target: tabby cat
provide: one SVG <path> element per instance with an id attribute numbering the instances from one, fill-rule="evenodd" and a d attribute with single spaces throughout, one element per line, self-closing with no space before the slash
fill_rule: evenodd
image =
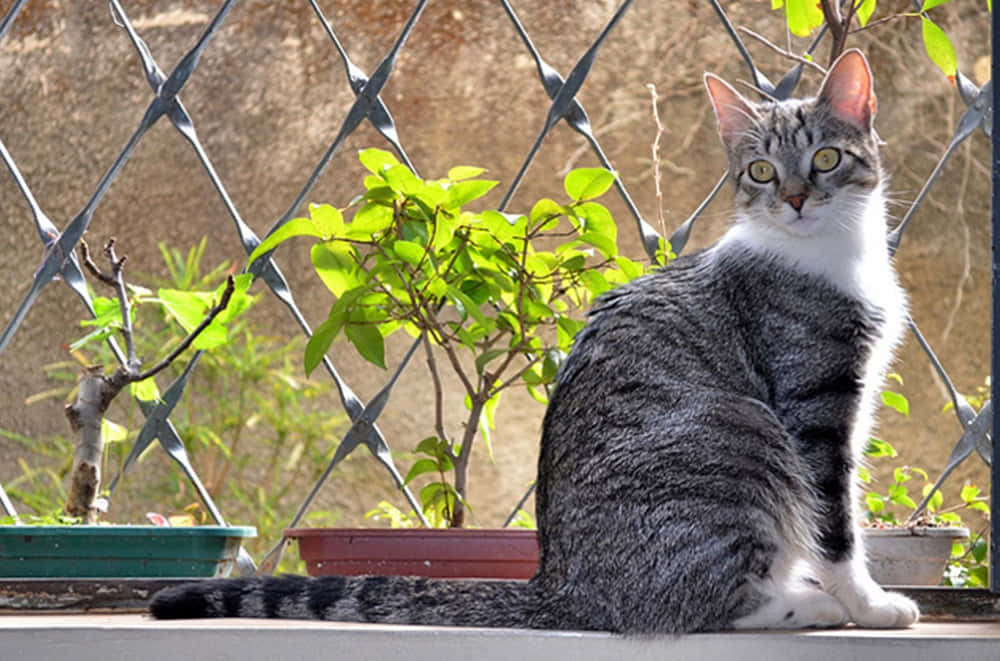
<path id="1" fill-rule="evenodd" d="M 887 254 L 884 186 L 873 123 L 876 108 L 870 69 L 861 52 L 851 50 L 836 60 L 815 99 L 752 103 L 716 76 L 705 77 L 735 188 L 733 227 L 714 245 L 601 297 L 562 368 L 544 422 L 538 473 L 537 508 L 541 552 L 538 572 L 530 582 L 445 581 L 406 577 L 297 577 L 222 579 L 166 590 L 155 597 L 150 610 L 158 618 L 230 616 L 303 618 L 368 622 L 602 630 L 639 634 L 754 628 L 832 627 L 851 622 L 867 627 L 905 627 L 918 620 L 918 608 L 903 596 L 883 591 L 869 576 L 854 511 L 856 466 L 871 427 L 875 397 L 903 327 L 905 300 Z"/>

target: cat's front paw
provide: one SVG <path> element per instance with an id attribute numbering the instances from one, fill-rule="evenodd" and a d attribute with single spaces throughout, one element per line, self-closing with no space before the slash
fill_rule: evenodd
<path id="1" fill-rule="evenodd" d="M 880 588 L 876 588 L 867 592 L 851 610 L 851 618 L 859 627 L 874 628 L 905 628 L 915 623 L 919 617 L 919 609 L 913 601 L 901 594 L 885 591 Z"/>

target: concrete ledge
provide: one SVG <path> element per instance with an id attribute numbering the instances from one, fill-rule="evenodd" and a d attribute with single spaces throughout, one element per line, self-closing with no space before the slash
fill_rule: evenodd
<path id="1" fill-rule="evenodd" d="M 930 622 L 902 631 L 878 631 L 853 629 L 799 632 L 749 632 L 693 635 L 678 638 L 628 639 L 601 633 L 553 632 L 348 624 L 301 621 L 249 620 L 155 621 L 141 615 L 89 615 L 13 615 L 0 617 L 0 659 L 34 661 L 106 661 L 123 658 L 144 661 L 175 661 L 179 659 L 260 661 L 403 659 L 407 661 L 530 661 L 581 661 L 609 659 L 676 661 L 695 659 L 754 661 L 799 660 L 937 661 L 997 658 L 1000 647 L 1000 622 Z"/>

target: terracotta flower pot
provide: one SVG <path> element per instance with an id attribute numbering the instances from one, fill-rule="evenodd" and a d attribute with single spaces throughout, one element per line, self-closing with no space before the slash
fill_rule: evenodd
<path id="1" fill-rule="evenodd" d="M 305 561 L 309 575 L 410 575 L 444 578 L 528 579 L 535 573 L 538 561 L 537 531 L 519 529 L 287 529 L 284 535 L 298 541 L 300 557 Z"/>
<path id="2" fill-rule="evenodd" d="M 934 586 L 939 585 L 951 554 L 953 542 L 969 538 L 969 530 L 965 528 L 949 527 L 917 527 L 910 528 L 864 528 L 865 548 L 871 575 L 880 585 L 911 585 Z"/>

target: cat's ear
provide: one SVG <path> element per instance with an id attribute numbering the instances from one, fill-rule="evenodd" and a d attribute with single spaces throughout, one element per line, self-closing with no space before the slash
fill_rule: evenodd
<path id="1" fill-rule="evenodd" d="M 842 54 L 831 67 L 821 87 L 818 97 L 819 101 L 828 105 L 834 116 L 866 132 L 871 130 L 877 107 L 873 86 L 873 77 L 867 61 L 861 51 L 853 49 Z"/>
<path id="2" fill-rule="evenodd" d="M 759 119 L 759 115 L 751 104 L 747 100 L 728 84 L 720 78 L 707 72 L 704 78 L 705 84 L 713 106 L 718 125 L 718 130 L 723 142 L 728 147 L 733 139 L 743 133 Z"/>

